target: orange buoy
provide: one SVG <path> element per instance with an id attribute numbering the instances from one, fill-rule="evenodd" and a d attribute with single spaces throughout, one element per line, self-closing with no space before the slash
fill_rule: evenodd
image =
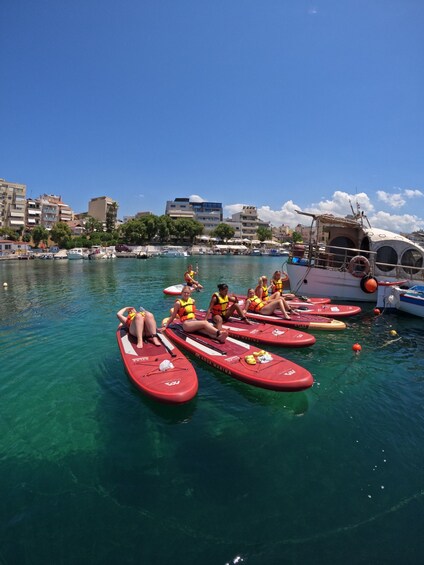
<path id="1" fill-rule="evenodd" d="M 362 348 L 360 344 L 359 343 L 355 343 L 352 347 L 352 350 L 357 353 L 360 352 Z"/>
<path id="2" fill-rule="evenodd" d="M 364 282 L 364 287 L 366 291 L 366 292 L 371 293 L 375 292 L 377 290 L 378 284 L 375 278 L 370 277 L 365 281 Z"/>
<path id="3" fill-rule="evenodd" d="M 381 314 L 381 312 L 379 308 L 375 308 L 373 311 L 375 315 L 377 315 Z"/>

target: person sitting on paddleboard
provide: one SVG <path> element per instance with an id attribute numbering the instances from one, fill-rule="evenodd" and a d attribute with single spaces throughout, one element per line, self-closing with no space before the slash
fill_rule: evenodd
<path id="1" fill-rule="evenodd" d="M 200 290 L 204 288 L 203 287 L 198 281 L 194 279 L 194 276 L 198 274 L 198 270 L 193 270 L 192 264 L 188 265 L 187 270 L 184 275 L 184 280 L 186 285 L 196 290 Z"/>
<path id="2" fill-rule="evenodd" d="M 157 336 L 157 327 L 155 319 L 152 313 L 140 307 L 138 312 L 134 307 L 125 307 L 117 312 L 117 316 L 121 323 L 126 326 L 130 334 L 137 338 L 137 348 L 143 348 L 143 338 L 147 339 L 151 339 L 154 345 L 158 346 L 162 345 Z"/>
<path id="3" fill-rule="evenodd" d="M 217 285 L 218 291 L 213 294 L 206 314 L 206 320 L 212 312 L 212 320 L 215 326 L 219 330 L 221 330 L 223 322 L 227 321 L 233 314 L 235 310 L 244 322 L 250 324 L 246 317 L 246 312 L 239 306 L 237 297 L 233 295 L 228 294 L 228 285 L 223 283 Z"/>
<path id="4" fill-rule="evenodd" d="M 284 300 L 291 300 L 295 298 L 294 294 L 288 292 L 284 292 L 284 282 L 289 279 L 286 274 L 286 279 L 283 280 L 281 271 L 277 270 L 274 273 L 270 282 L 270 289 L 273 294 L 277 292 L 279 296 L 284 296 Z"/>
<path id="5" fill-rule="evenodd" d="M 169 326 L 177 316 L 182 322 L 183 328 L 187 333 L 196 332 L 202 333 L 223 343 L 228 336 L 228 332 L 225 330 L 218 330 L 210 323 L 206 320 L 197 320 L 195 316 L 195 300 L 190 297 L 191 291 L 190 286 L 185 286 L 182 291 L 181 297 L 176 300 L 172 309 L 171 310 L 171 316 L 166 320 L 165 327 Z"/>
<path id="6" fill-rule="evenodd" d="M 268 278 L 264 275 L 259 277 L 258 284 L 255 289 L 255 295 L 264 301 L 273 300 L 281 297 L 281 295 L 277 292 L 274 292 L 271 296 L 269 293 L 272 287 L 268 285 Z"/>
<path id="7" fill-rule="evenodd" d="M 283 314 L 284 318 L 290 320 L 291 318 L 287 312 L 291 312 L 291 310 L 282 298 L 272 299 L 265 301 L 258 297 L 255 293 L 254 289 L 250 288 L 247 292 L 247 297 L 245 305 L 246 312 L 258 313 L 268 315 L 274 314 L 277 309 L 281 310 Z"/>

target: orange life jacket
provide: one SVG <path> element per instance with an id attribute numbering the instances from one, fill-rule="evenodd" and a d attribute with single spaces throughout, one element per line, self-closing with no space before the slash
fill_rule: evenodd
<path id="1" fill-rule="evenodd" d="M 265 304 L 265 302 L 255 295 L 247 300 L 249 300 L 249 306 L 248 310 L 251 311 L 256 312 L 261 310 Z"/>
<path id="2" fill-rule="evenodd" d="M 211 309 L 213 315 L 217 315 L 224 316 L 228 308 L 229 302 L 229 298 L 227 294 L 224 298 L 220 296 L 220 294 L 216 292 L 212 295 L 216 297 L 217 297 L 218 301 L 213 305 L 212 310 Z"/>
<path id="3" fill-rule="evenodd" d="M 261 287 L 262 289 L 262 298 L 263 300 L 267 300 L 268 298 L 268 287 L 266 285 Z"/>
<path id="4" fill-rule="evenodd" d="M 181 321 L 183 322 L 190 319 L 195 319 L 195 312 L 196 308 L 195 305 L 195 301 L 191 298 L 189 298 L 185 301 L 179 298 L 180 307 L 178 311 L 178 315 Z"/>

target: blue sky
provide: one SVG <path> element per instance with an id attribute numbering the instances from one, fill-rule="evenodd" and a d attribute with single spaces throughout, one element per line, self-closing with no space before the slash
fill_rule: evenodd
<path id="1" fill-rule="evenodd" d="M 120 202 L 119 217 L 148 209 L 157 215 L 164 213 L 166 200 L 188 196 L 223 203 L 226 216 L 240 209 L 241 204 L 257 205 L 260 217 L 277 225 L 299 223 L 295 209 L 349 214 L 349 200 L 358 201 L 374 226 L 399 231 L 424 230 L 424 3 L 420 0 L 263 0 L 70 0 L 0 0 L 0 68 L 1 72 L 0 107 L 0 178 L 27 185 L 28 196 L 57 193 L 77 212 L 87 210 L 88 199 L 106 194 Z"/>

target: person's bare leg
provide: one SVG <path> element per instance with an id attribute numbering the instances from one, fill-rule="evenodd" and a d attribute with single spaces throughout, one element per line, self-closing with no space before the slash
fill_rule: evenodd
<path id="1" fill-rule="evenodd" d="M 137 313 L 131 323 L 129 330 L 130 334 L 137 338 L 137 347 L 142 349 L 143 345 L 143 341 L 144 321 L 144 316 L 139 313 Z"/>
<path id="2" fill-rule="evenodd" d="M 154 345 L 159 346 L 162 344 L 156 335 L 157 331 L 157 327 L 155 319 L 152 313 L 148 312 L 145 312 L 145 331 L 146 337 L 151 337 L 152 341 Z"/>

